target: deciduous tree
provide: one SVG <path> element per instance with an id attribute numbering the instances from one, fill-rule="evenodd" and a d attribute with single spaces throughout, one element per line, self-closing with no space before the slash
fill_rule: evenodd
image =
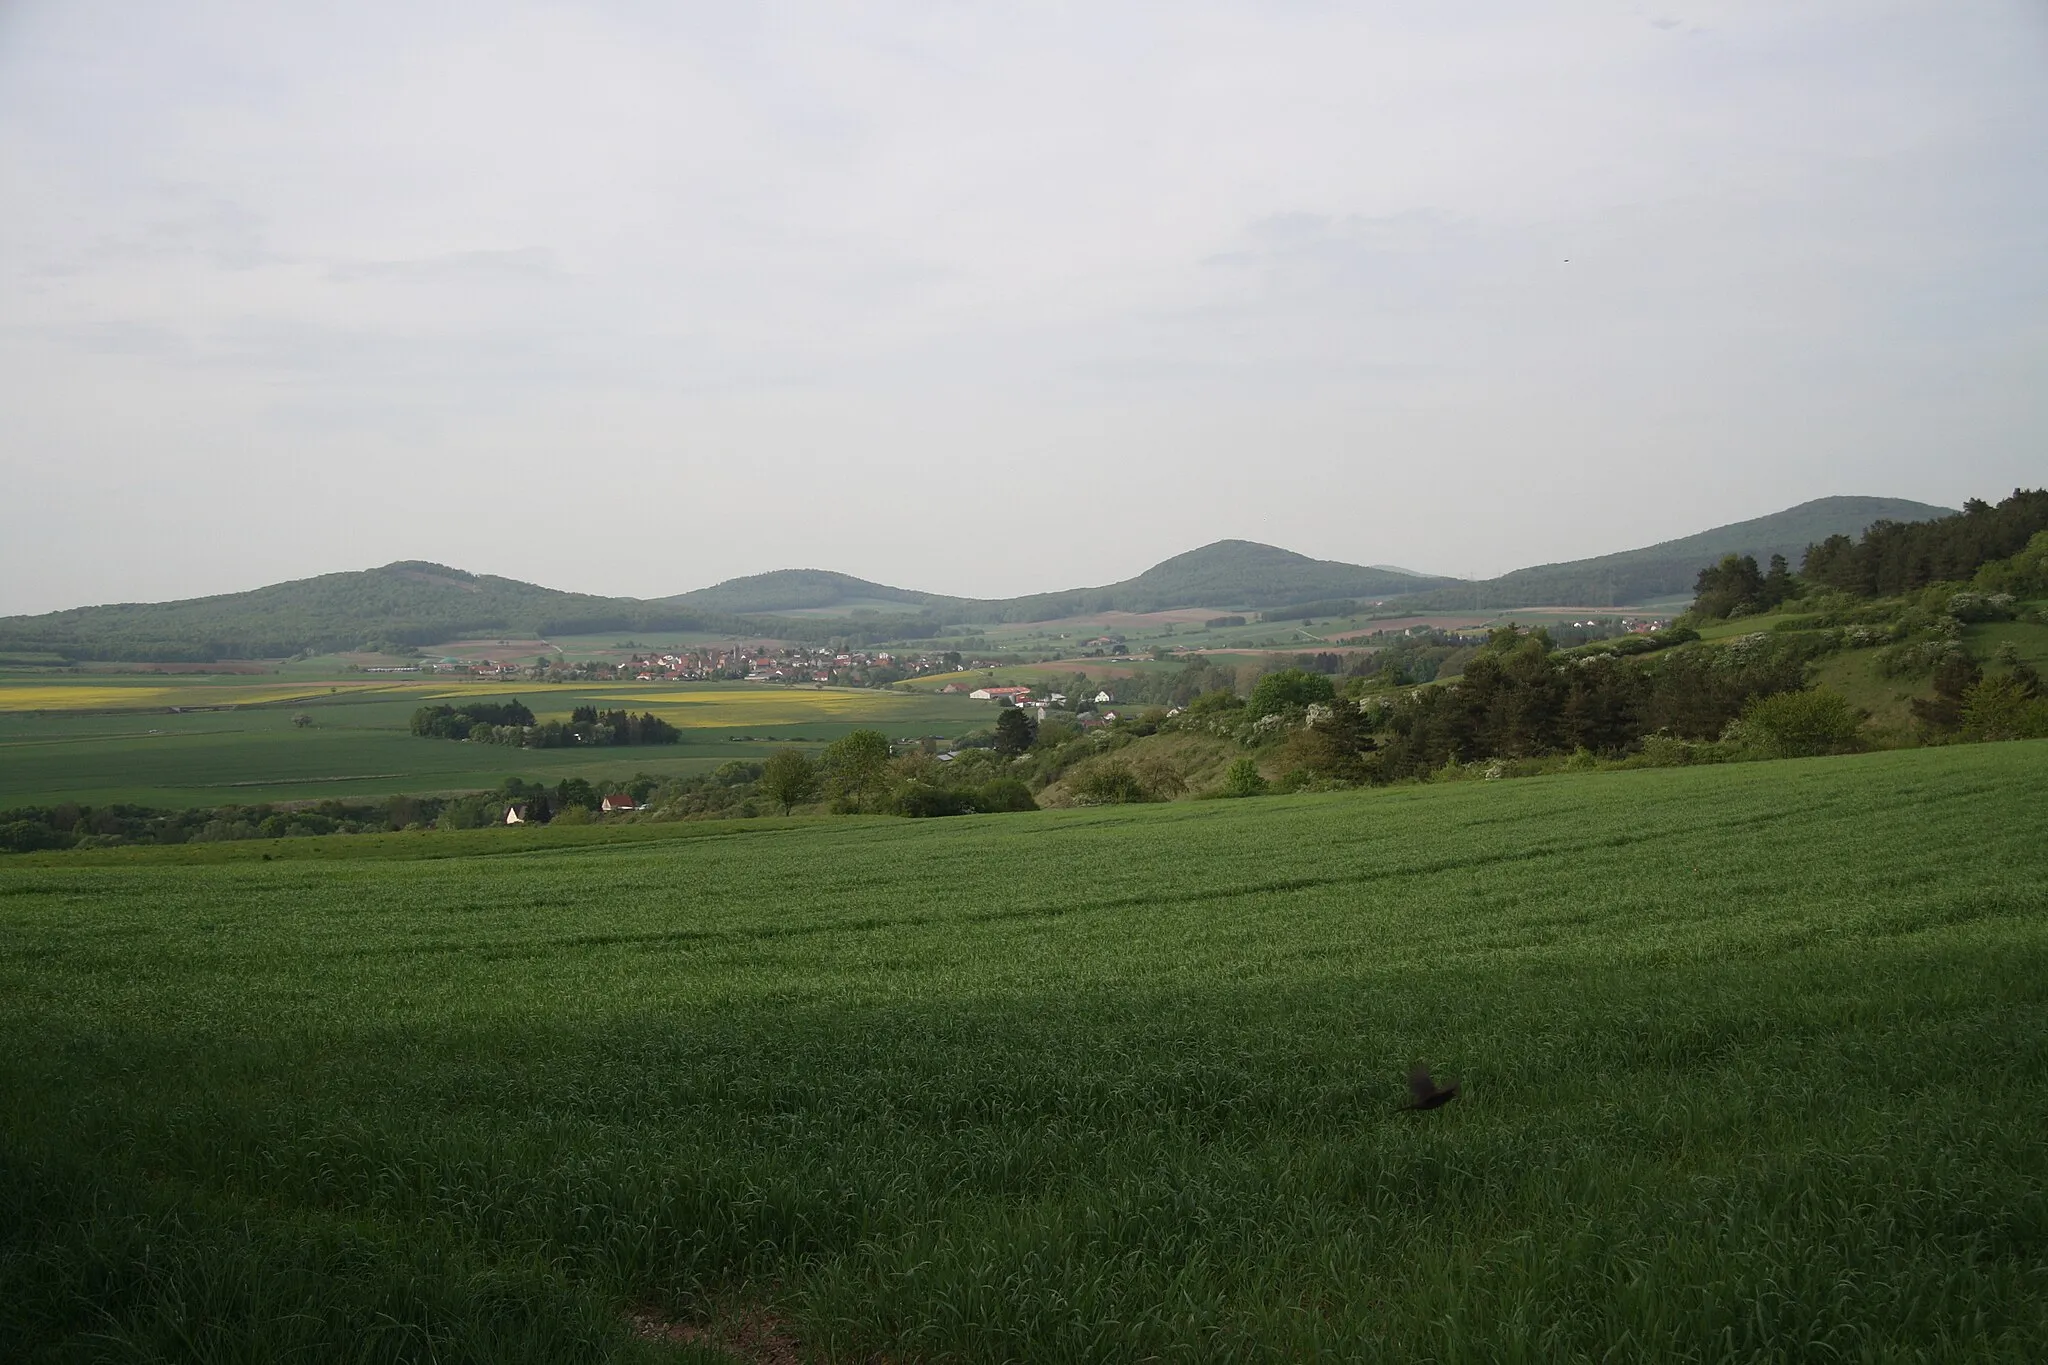
<path id="1" fill-rule="evenodd" d="M 797 805 L 812 800 L 819 792 L 820 778 L 817 763 L 801 749 L 784 747 L 767 758 L 759 783 L 759 790 L 780 805 L 785 816 Z"/>

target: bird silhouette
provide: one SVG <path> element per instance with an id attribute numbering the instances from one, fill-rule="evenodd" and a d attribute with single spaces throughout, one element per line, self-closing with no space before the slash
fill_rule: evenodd
<path id="1" fill-rule="evenodd" d="M 1426 1064 L 1418 1063 L 1409 1071 L 1408 1082 L 1413 1101 L 1401 1107 L 1403 1111 L 1421 1111 L 1439 1108 L 1459 1095 L 1459 1085 L 1455 1081 L 1442 1085 L 1434 1081 Z"/>

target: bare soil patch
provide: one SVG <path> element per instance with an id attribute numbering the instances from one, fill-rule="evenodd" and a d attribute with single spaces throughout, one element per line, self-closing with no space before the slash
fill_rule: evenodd
<path id="1" fill-rule="evenodd" d="M 718 1349 L 752 1365 L 801 1365 L 804 1359 L 794 1338 L 777 1318 L 765 1312 L 746 1312 L 709 1323 L 695 1323 L 670 1319 L 653 1310 L 641 1310 L 630 1316 L 635 1334 L 643 1339 Z"/>

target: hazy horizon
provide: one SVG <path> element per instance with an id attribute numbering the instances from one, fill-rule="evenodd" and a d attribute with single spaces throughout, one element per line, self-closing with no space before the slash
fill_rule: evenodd
<path id="1" fill-rule="evenodd" d="M 835 572 L 871 582 L 883 587 L 979 600 L 971 594 L 958 592 L 944 583 L 901 583 L 876 580 L 823 564 L 789 563 L 775 566 L 771 569 L 758 570 L 732 575 L 708 582 L 680 586 L 667 591 L 647 595 L 625 594 L 600 594 L 638 600 L 660 600 L 684 595 L 694 591 L 720 586 L 727 582 L 782 570 Z M 437 564 L 441 567 L 465 572 L 489 574 L 489 570 L 478 570 L 459 564 L 452 564 L 419 556 L 406 556 L 398 559 L 337 569 L 323 570 L 316 574 L 295 575 L 292 579 L 268 580 L 262 583 L 251 583 L 219 593 L 196 594 L 192 596 L 233 595 L 237 593 L 272 586 L 277 582 L 287 582 L 335 573 L 358 572 L 384 568 L 401 563 Z M 1138 577 L 1162 561 L 1156 560 L 1133 565 L 1113 578 L 1097 581 L 1055 584 L 1031 591 L 1058 591 L 1088 589 L 1112 586 L 1116 583 Z M 1606 555 L 1650 547 L 1643 545 L 1628 545 L 1593 551 L 1571 557 L 1573 561 L 1554 561 L 1517 565 L 1515 569 L 1537 569 L 1551 567 L 1558 563 L 1599 558 Z M 1433 570 L 1378 563 L 1358 566 L 1411 574 L 1421 578 L 1456 577 L 1437 573 Z M 179 599 L 146 598 L 99 602 L 74 602 L 53 610 L 84 607 L 121 605 Z M 1223 537 L 1218 540 L 1187 547 L 1161 559 L 1168 559 L 1230 541 L 1245 541 L 1246 537 Z M 583 589 L 569 589 L 560 584 L 544 580 L 522 580 L 542 587 L 573 591 L 588 591 Z M 1701 532 L 1719 529 L 1715 527 L 1696 528 Z M 1738 518 L 1736 522 L 1749 521 L 1757 518 Z M 494 576 L 515 578 L 518 576 L 498 574 Z M 1026 596 L 1030 593 L 1020 593 L 1009 596 Z M 1780 512 L 1793 509 L 1773 509 Z M 1515 570 L 1502 571 L 1509 574 Z M 1280 546 L 1284 550 L 1292 547 Z"/>
<path id="2" fill-rule="evenodd" d="M 412 558 L 602 595 L 661 597 L 772 568 L 821 567 L 905 588 L 991 598 L 1115 581 L 1216 539 L 1253 539 L 1322 558 L 1471 577 L 1633 548 L 1835 495 L 1993 501 L 2048 472 L 2048 267 L 2037 248 L 2048 192 L 2048 12 L 2027 3 L 1611 6 L 1532 18 L 1513 8 L 1188 5 L 1160 15 L 1064 6 L 995 13 L 925 5 L 677 14 L 629 3 L 365 5 L 323 15 L 234 3 L 134 7 L 21 0 L 0 10 L 0 481 L 0 614 L 212 594 Z"/>

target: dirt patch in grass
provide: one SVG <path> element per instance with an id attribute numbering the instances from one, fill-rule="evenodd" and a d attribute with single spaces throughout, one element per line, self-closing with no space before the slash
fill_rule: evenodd
<path id="1" fill-rule="evenodd" d="M 804 1359 L 793 1336 L 774 1315 L 757 1311 L 728 1315 L 710 1323 L 685 1322 L 666 1317 L 656 1311 L 649 1309 L 634 1312 L 630 1317 L 636 1335 L 645 1340 L 720 1350 L 753 1365 L 801 1365 Z"/>

